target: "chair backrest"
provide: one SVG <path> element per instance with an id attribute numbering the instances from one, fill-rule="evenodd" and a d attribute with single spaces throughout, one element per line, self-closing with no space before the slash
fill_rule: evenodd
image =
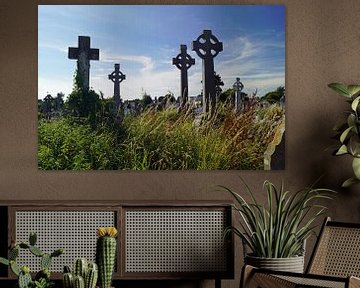
<path id="1" fill-rule="evenodd" d="M 331 218 L 326 218 L 323 225 L 312 256 L 307 269 L 307 273 L 322 275 L 337 276 L 353 276 L 360 277 L 360 223 L 347 223 L 331 221 Z"/>

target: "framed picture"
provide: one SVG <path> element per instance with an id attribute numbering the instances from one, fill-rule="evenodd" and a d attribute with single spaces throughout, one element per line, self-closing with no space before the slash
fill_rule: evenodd
<path id="1" fill-rule="evenodd" d="M 244 170 L 285 169 L 285 7 L 281 5 L 38 5 L 38 168 L 42 170 Z"/>

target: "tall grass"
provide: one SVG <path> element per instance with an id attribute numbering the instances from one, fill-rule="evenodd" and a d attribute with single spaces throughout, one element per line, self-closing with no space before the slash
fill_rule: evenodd
<path id="1" fill-rule="evenodd" d="M 99 170 L 108 169 L 118 169 L 119 165 L 117 146 L 117 138 L 111 131 L 104 126 L 100 127 L 95 131 L 91 129 L 90 125 L 84 123 L 74 122 L 67 119 L 63 119 L 49 122 L 40 120 L 38 130 L 38 168 L 44 170 L 86 170 L 95 169 Z"/>
<path id="2" fill-rule="evenodd" d="M 226 104 L 218 106 L 213 117 L 194 116 L 191 112 L 179 113 L 171 108 L 158 112 L 148 110 L 137 117 L 127 116 L 118 129 L 111 129 L 101 126 L 93 130 L 88 125 L 76 123 L 66 120 L 47 122 L 42 121 L 39 125 L 39 169 L 110 169 L 157 170 L 178 170 L 191 169 L 195 170 L 230 169 L 263 169 L 263 156 L 268 144 L 274 136 L 274 130 L 283 120 L 284 110 L 279 106 L 274 105 L 267 108 L 251 108 L 239 115 L 234 115 L 230 107 Z"/>

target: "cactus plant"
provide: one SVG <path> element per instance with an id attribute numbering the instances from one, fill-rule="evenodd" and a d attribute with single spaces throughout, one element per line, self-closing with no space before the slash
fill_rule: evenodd
<path id="1" fill-rule="evenodd" d="M 85 284 L 85 288 L 95 288 L 96 286 L 97 281 L 98 277 L 98 267 L 96 263 L 89 263 L 87 273 L 86 271 Z"/>
<path id="2" fill-rule="evenodd" d="M 81 276 L 84 280 L 85 278 L 86 272 L 88 267 L 88 263 L 87 259 L 83 258 L 78 258 L 75 262 L 74 268 L 74 272 L 75 276 Z"/>
<path id="3" fill-rule="evenodd" d="M 74 282 L 73 287 L 76 288 L 85 288 L 85 285 L 83 277 L 79 275 L 77 275 L 74 277 L 73 284 Z"/>
<path id="4" fill-rule="evenodd" d="M 39 248 L 36 246 L 37 237 L 35 233 L 30 233 L 29 240 L 29 244 L 23 242 L 17 243 L 13 241 L 10 246 L 8 253 L 8 259 L 0 257 L 0 263 L 5 265 L 10 266 L 11 271 L 18 277 L 18 288 L 28 288 L 30 287 L 43 288 L 51 287 L 52 283 L 50 280 L 50 272 L 49 270 L 51 263 L 53 257 L 57 257 L 64 253 L 63 249 L 58 249 L 51 253 L 52 254 L 45 253 Z M 29 267 L 25 266 L 19 267 L 16 262 L 20 249 L 28 250 L 29 252 L 38 257 L 41 257 L 41 270 L 37 273 L 35 277 L 35 281 L 32 280 Z"/>
<path id="5" fill-rule="evenodd" d="M 102 227 L 97 229 L 97 234 L 99 238 L 97 239 L 96 254 L 96 259 L 99 271 L 99 283 L 100 288 L 110 288 L 111 286 L 112 276 L 114 269 L 116 254 L 116 241 L 117 231 L 115 227 Z"/>
<path id="6" fill-rule="evenodd" d="M 98 275 L 98 268 L 96 264 L 91 262 L 90 261 L 89 265 L 87 259 L 83 258 L 77 258 L 74 264 L 74 271 L 72 274 L 70 267 L 64 265 L 63 282 L 63 287 L 66 288 L 95 288 L 97 283 Z"/>

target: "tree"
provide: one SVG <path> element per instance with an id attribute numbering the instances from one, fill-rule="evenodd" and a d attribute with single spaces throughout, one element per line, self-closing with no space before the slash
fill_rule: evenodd
<path id="1" fill-rule="evenodd" d="M 150 95 L 145 92 L 144 93 L 141 100 L 141 105 L 143 109 L 147 109 L 146 108 L 153 103 L 153 101 Z"/>
<path id="2" fill-rule="evenodd" d="M 261 100 L 265 100 L 271 104 L 277 103 L 281 101 L 280 100 L 285 98 L 285 90 L 284 86 L 280 86 L 274 91 L 269 92 L 262 97 Z"/>

